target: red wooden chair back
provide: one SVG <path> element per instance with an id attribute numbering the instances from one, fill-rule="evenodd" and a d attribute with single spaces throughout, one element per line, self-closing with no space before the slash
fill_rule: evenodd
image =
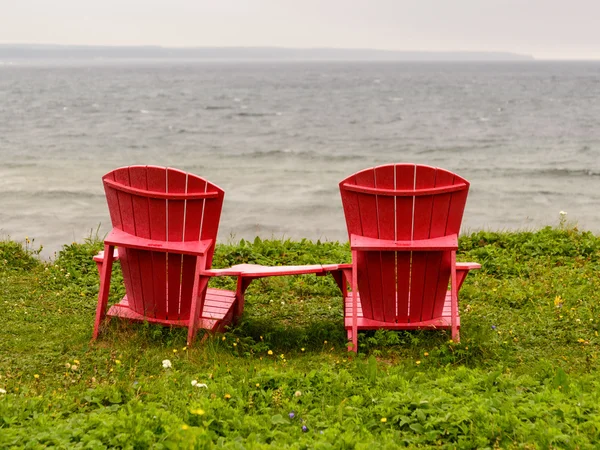
<path id="1" fill-rule="evenodd" d="M 135 236 L 160 241 L 195 241 L 209 239 L 216 240 L 224 193 L 219 187 L 197 176 L 174 169 L 151 166 L 131 166 L 117 169 L 105 175 L 103 181 L 113 227 Z M 196 260 L 194 256 L 126 248 L 120 248 L 119 253 L 129 307 L 136 312 L 147 317 L 172 320 L 185 320 L 189 319 Z M 207 256 L 206 268 L 211 267 L 214 245 Z"/>
<path id="2" fill-rule="evenodd" d="M 388 240 L 409 241 L 441 237 L 459 233 L 469 185 L 466 180 L 446 170 L 427 166 L 411 164 L 393 164 L 367 169 L 350 176 L 340 183 L 341 196 L 349 235 L 355 235 Z M 423 321 L 441 317 L 450 276 L 451 265 L 450 252 L 421 252 L 367 251 L 357 253 L 358 284 L 363 317 L 388 322 L 406 323 Z"/>

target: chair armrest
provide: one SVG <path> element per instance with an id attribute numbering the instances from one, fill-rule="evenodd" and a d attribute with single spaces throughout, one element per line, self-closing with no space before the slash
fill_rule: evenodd
<path id="1" fill-rule="evenodd" d="M 308 274 L 319 274 L 324 272 L 324 266 L 320 265 L 281 266 L 266 266 L 255 264 L 240 264 L 224 269 L 210 269 L 202 271 L 201 275 L 212 276 L 240 276 L 244 278 L 259 278 L 273 276 L 282 276 Z"/>
<path id="2" fill-rule="evenodd" d="M 391 240 L 386 240 L 353 235 L 351 237 L 351 249 L 361 251 L 446 251 L 458 249 L 458 240 L 456 234 L 447 236 L 429 239 L 399 241 Z"/>
<path id="3" fill-rule="evenodd" d="M 105 244 L 116 245 L 114 246 L 122 247 L 163 252 L 169 252 L 192 255 L 202 255 L 206 254 L 213 244 L 213 240 L 191 241 L 187 242 L 175 241 L 162 241 L 143 238 L 131 235 L 121 230 L 113 229 L 104 240 Z"/>
<path id="4" fill-rule="evenodd" d="M 457 262 L 456 265 L 456 270 L 459 271 L 465 271 L 476 270 L 481 268 L 481 265 L 477 263 L 465 262 Z"/>
<path id="5" fill-rule="evenodd" d="M 98 254 L 93 257 L 93 260 L 98 263 L 100 263 L 104 261 L 104 251 L 99 251 Z M 119 256 L 118 249 L 115 248 L 113 252 L 113 257 L 112 255 L 113 260 L 119 260 Z"/>

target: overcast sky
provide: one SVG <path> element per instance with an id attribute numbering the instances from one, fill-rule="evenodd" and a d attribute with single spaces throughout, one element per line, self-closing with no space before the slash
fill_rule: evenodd
<path id="1" fill-rule="evenodd" d="M 426 50 L 507 51 L 534 55 L 539 58 L 578 59 L 600 59 L 600 0 L 184 0 L 0 0 L 0 43 L 40 43 L 118 45 L 209 46 L 257 46 L 371 48 L 398 50 Z"/>

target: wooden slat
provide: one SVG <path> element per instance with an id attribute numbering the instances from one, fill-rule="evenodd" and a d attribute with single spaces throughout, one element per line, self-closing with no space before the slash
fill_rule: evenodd
<path id="1" fill-rule="evenodd" d="M 205 200 L 204 205 L 200 234 L 200 239 L 205 240 L 212 240 L 216 242 L 224 198 L 224 191 L 217 186 L 208 182 L 205 189 L 218 192 L 218 197 Z M 210 267 L 212 264 L 212 259 L 214 251 L 214 245 L 207 255 L 206 262 L 206 268 Z"/>
<path id="2" fill-rule="evenodd" d="M 438 317 L 442 314 L 444 302 L 450 276 L 450 252 L 447 251 L 434 254 L 428 256 L 428 262 L 424 306 L 422 316 L 422 320 Z M 446 235 L 450 204 L 452 194 L 447 193 L 434 196 L 433 210 L 430 235 L 433 238 Z M 452 173 L 438 168 L 436 175 L 436 186 L 445 186 L 454 185 L 456 176 Z"/>
<path id="3" fill-rule="evenodd" d="M 200 193 L 164 193 L 151 190 L 132 187 L 108 179 L 104 182 L 116 190 L 134 196 L 138 196 L 144 198 L 171 200 L 200 200 L 208 198 L 216 198 L 219 196 L 219 192 L 213 190 L 209 191 L 204 191 Z"/>
<path id="4" fill-rule="evenodd" d="M 213 308 L 208 311 L 206 316 L 203 315 L 198 327 L 214 331 L 218 330 L 221 326 L 230 322 L 232 317 L 235 300 L 235 292 L 215 289 L 208 289 L 206 295 L 206 303 L 220 306 L 217 308 Z M 132 310 L 128 302 L 127 296 L 121 302 L 111 307 L 106 315 L 123 318 L 130 320 L 142 322 L 146 321 L 150 323 L 158 324 L 168 326 L 175 326 L 188 327 L 188 320 L 175 320 L 151 318 L 147 317 Z"/>
<path id="5" fill-rule="evenodd" d="M 191 241 L 187 242 L 181 241 L 162 241 L 142 238 L 134 235 L 129 234 L 117 229 L 112 229 L 105 239 L 105 242 L 113 245 L 140 250 L 148 251 L 176 253 L 186 255 L 205 255 L 209 248 L 213 246 L 213 241 Z"/>
<path id="6" fill-rule="evenodd" d="M 200 240 L 201 223 L 203 219 L 204 199 L 187 199 L 185 207 L 185 224 L 183 240 L 187 242 Z M 196 257 L 184 255 L 182 259 L 181 296 L 180 314 L 184 316 L 189 316 L 190 310 L 196 264 Z M 192 176 L 188 174 L 186 194 L 198 194 L 206 191 L 206 181 L 198 177 Z M 203 310 L 203 292 L 199 297 L 201 301 L 198 307 L 199 312 Z"/>
<path id="7" fill-rule="evenodd" d="M 381 258 L 379 253 L 375 252 L 361 252 L 361 265 L 358 266 L 358 281 L 359 291 L 362 293 L 364 313 L 366 317 L 373 318 L 377 320 L 384 320 L 382 295 L 381 276 Z M 379 233 L 379 226 L 376 197 L 371 194 L 358 194 L 358 199 L 362 230 L 362 236 L 377 238 Z M 356 174 L 356 181 L 357 185 L 371 187 L 375 187 L 375 174 L 373 169 L 365 171 L 362 171 Z"/>
<path id="8" fill-rule="evenodd" d="M 427 239 L 399 241 L 370 238 L 361 236 L 351 235 L 350 245 L 352 250 L 363 251 L 423 251 L 432 252 L 458 250 L 458 239 L 456 234 L 453 235 Z"/>
<path id="9" fill-rule="evenodd" d="M 396 317 L 396 266 L 395 268 L 396 257 L 395 252 L 379 252 L 380 257 L 381 277 L 381 291 L 383 314 L 383 320 L 390 322 L 394 322 Z M 395 240 L 396 231 L 395 216 L 395 198 L 388 196 L 378 196 L 376 197 L 377 205 L 379 233 L 379 239 L 388 240 Z M 390 189 L 395 189 L 395 172 L 393 164 L 375 168 L 375 184 L 377 188 Z"/>
<path id="10" fill-rule="evenodd" d="M 355 192 L 375 195 L 379 196 L 402 197 L 427 196 L 445 193 L 450 193 L 463 190 L 468 186 L 463 183 L 459 184 L 437 187 L 417 189 L 384 189 L 377 187 L 369 187 L 356 184 L 345 183 L 344 186 L 347 190 Z"/>
<path id="11" fill-rule="evenodd" d="M 424 329 L 428 328 L 433 329 L 451 329 L 450 304 L 450 293 L 449 291 L 446 300 L 447 305 L 444 310 L 446 312 L 440 317 L 425 321 L 414 322 L 396 323 L 383 321 L 379 321 L 363 317 L 359 299 L 357 311 L 358 315 L 357 325 L 359 330 L 378 329 L 382 328 L 396 330 L 405 330 Z M 352 300 L 350 295 L 345 298 L 345 317 L 344 321 L 346 330 L 350 330 L 352 326 Z M 460 327 L 460 318 L 457 323 Z"/>
<path id="12" fill-rule="evenodd" d="M 180 314 L 180 307 L 182 255 L 177 253 L 167 253 L 167 314 L 169 319 L 186 320 L 189 316 L 189 304 L 187 307 L 187 315 Z M 185 218 L 185 200 L 167 200 L 167 241 L 182 242 Z M 186 192 L 187 173 L 175 169 L 167 168 L 167 192 L 177 194 Z"/>
<path id="13" fill-rule="evenodd" d="M 154 317 L 163 320 L 167 320 L 167 254 L 163 252 L 151 252 L 154 272 L 152 279 L 146 281 L 151 285 L 153 290 L 154 306 Z M 148 199 L 149 209 L 150 238 L 154 240 L 163 241 L 167 241 L 167 201 L 163 199 L 156 199 L 152 198 Z M 166 192 L 166 169 L 161 167 L 147 166 L 147 189 L 157 192 Z"/>
<path id="14" fill-rule="evenodd" d="M 412 256 L 411 275 L 410 302 L 410 309 L 409 318 L 410 322 L 417 322 L 421 321 L 421 314 L 423 305 L 427 262 L 428 254 L 420 252 L 413 252 Z M 414 216 L 414 224 L 413 239 L 417 240 L 429 238 L 431 220 L 432 216 L 433 196 L 423 196 L 419 197 L 415 197 Z M 415 184 L 415 188 L 420 189 L 426 189 L 434 186 L 436 172 L 435 168 L 424 166 L 417 166 L 416 171 Z"/>
<path id="15" fill-rule="evenodd" d="M 396 321 L 403 323 L 408 322 L 409 316 L 410 283 L 411 273 L 411 267 L 412 255 L 405 253 L 396 253 L 396 260 L 397 298 L 397 312 Z M 400 197 L 395 199 L 396 203 L 396 240 L 413 240 L 413 219 L 414 197 Z M 395 177 L 396 189 L 414 189 L 415 183 L 415 165 L 404 164 L 395 166 Z"/>
<path id="16" fill-rule="evenodd" d="M 361 220 L 361 213 L 357 193 L 349 191 L 343 186 L 345 182 L 350 182 L 356 185 L 356 175 L 352 175 L 340 183 L 340 191 L 345 218 L 349 235 L 354 234 L 363 235 Z M 358 252 L 356 262 L 357 267 L 361 268 L 365 266 L 364 257 L 362 252 Z M 368 278 L 363 277 L 362 280 L 364 288 L 368 293 Z M 354 289 L 353 285 L 350 289 Z M 367 285 L 364 285 L 365 281 Z"/>
<path id="17" fill-rule="evenodd" d="M 143 306 L 140 268 L 137 253 L 133 250 L 124 249 L 120 262 L 122 269 L 126 290 L 129 294 L 129 301 L 131 308 L 137 311 L 143 311 Z M 117 191 L 117 195 L 121 219 L 121 230 L 130 234 L 135 234 L 135 220 L 133 214 L 133 205 L 131 195 Z M 124 185 L 129 185 L 130 181 L 128 168 L 122 168 L 114 171 L 115 182 Z"/>
<path id="18" fill-rule="evenodd" d="M 153 265 L 151 252 L 145 251 L 136 251 L 141 280 L 140 287 L 140 292 L 141 296 L 138 303 L 141 303 L 142 308 L 139 312 L 150 317 L 155 317 L 155 305 L 152 284 L 146 281 L 153 279 Z M 136 227 L 136 236 L 148 239 L 150 239 L 150 224 L 148 200 L 149 199 L 137 196 L 132 196 L 133 214 Z M 144 166 L 131 166 L 129 169 L 130 185 L 135 188 L 147 190 L 147 168 Z"/>

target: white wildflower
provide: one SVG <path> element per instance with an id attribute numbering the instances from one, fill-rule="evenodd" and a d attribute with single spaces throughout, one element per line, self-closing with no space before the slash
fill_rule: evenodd
<path id="1" fill-rule="evenodd" d="M 172 364 L 170 360 L 166 359 L 162 361 L 162 364 L 163 368 L 168 369 L 172 367 Z"/>
<path id="2" fill-rule="evenodd" d="M 564 215 L 565 217 L 568 213 L 564 211 L 560 211 L 559 214 L 559 215 L 564 217 Z"/>
<path id="3" fill-rule="evenodd" d="M 296 391 L 294 394 L 295 397 L 300 397 L 302 395 L 301 391 Z"/>
<path id="4" fill-rule="evenodd" d="M 8 392 L 4 389 L 0 388 L 0 394 L 5 394 Z"/>

